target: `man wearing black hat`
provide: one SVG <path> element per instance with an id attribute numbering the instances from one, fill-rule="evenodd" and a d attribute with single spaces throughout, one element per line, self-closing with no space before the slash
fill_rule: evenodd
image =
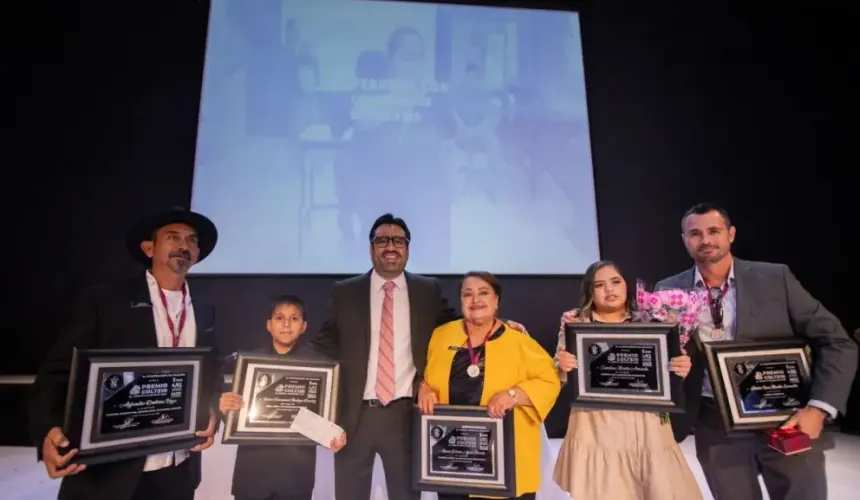
<path id="1" fill-rule="evenodd" d="M 78 451 L 62 449 L 69 444 L 62 431 L 63 416 L 73 348 L 140 348 L 214 346 L 214 310 L 192 302 L 186 276 L 191 267 L 208 256 L 217 242 L 217 231 L 213 223 L 202 215 L 179 208 L 147 216 L 132 227 L 127 236 L 127 247 L 132 256 L 147 269 L 143 275 L 130 279 L 100 285 L 86 293 L 40 368 L 34 384 L 30 410 L 31 433 L 37 444 L 38 458 L 43 461 L 51 478 L 63 477 L 58 499 L 117 500 L 193 500 L 200 476 L 200 451 L 211 446 L 218 421 L 216 408 L 210 410 L 209 428 L 197 433 L 206 440 L 190 450 L 182 450 L 87 467 L 68 463 Z"/>

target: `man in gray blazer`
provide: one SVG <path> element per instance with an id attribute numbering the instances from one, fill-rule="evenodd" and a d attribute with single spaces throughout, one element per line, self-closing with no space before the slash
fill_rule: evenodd
<path id="1" fill-rule="evenodd" d="M 695 263 L 693 268 L 659 282 L 656 288 L 701 288 L 708 291 L 709 303 L 700 314 L 699 334 L 703 342 L 733 339 L 754 340 L 772 340 L 794 336 L 809 341 L 816 354 L 810 402 L 786 423 L 818 439 L 825 421 L 845 412 L 848 395 L 857 367 L 857 347 L 834 315 L 808 293 L 785 265 L 741 260 L 733 257 L 730 248 L 737 233 L 725 210 L 713 204 L 699 204 L 687 211 L 682 219 L 683 242 Z M 721 428 L 719 414 L 715 406 L 703 354 L 696 352 L 693 356 L 693 367 L 685 382 L 687 415 L 672 420 L 677 440 L 681 440 L 694 429 L 697 455 L 715 500 L 758 500 L 762 498 L 758 478 L 760 472 L 772 500 L 822 500 L 827 498 L 827 490 L 822 440 L 814 441 L 813 450 L 790 456 L 783 455 L 764 445 L 763 435 L 753 432 L 728 436 Z"/>
<path id="2" fill-rule="evenodd" d="M 370 254 L 374 268 L 369 272 L 334 284 L 328 318 L 318 333 L 311 341 L 317 350 L 341 362 L 341 381 L 337 421 L 346 431 L 347 443 L 335 456 L 335 495 L 338 500 L 369 500 L 371 492 L 373 467 L 376 454 L 381 456 L 389 498 L 400 500 L 419 499 L 421 494 L 411 491 L 411 464 L 413 400 L 424 371 L 430 337 L 435 327 L 460 317 L 444 298 L 440 282 L 436 279 L 405 272 L 411 238 L 407 223 L 389 213 L 377 218 L 370 231 Z M 524 330 L 521 324 L 507 322 L 515 329 Z"/>

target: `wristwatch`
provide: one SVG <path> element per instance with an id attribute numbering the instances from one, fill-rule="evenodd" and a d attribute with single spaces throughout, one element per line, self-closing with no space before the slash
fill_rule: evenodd
<path id="1" fill-rule="evenodd" d="M 512 397 L 513 400 L 515 405 L 517 404 L 517 394 L 515 390 L 514 389 L 510 389 L 506 392 Z"/>

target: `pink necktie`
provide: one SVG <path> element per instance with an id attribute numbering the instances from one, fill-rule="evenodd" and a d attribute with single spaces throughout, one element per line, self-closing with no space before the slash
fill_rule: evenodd
<path id="1" fill-rule="evenodd" d="M 394 344 L 393 309 L 393 290 L 396 285 L 392 282 L 386 282 L 383 288 L 385 292 L 383 303 L 379 341 L 377 375 L 376 389 L 377 397 L 383 405 L 387 405 L 394 396 L 395 385 Z"/>

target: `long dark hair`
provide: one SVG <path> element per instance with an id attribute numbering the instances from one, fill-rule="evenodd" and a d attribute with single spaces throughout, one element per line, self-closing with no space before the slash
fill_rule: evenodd
<path id="1" fill-rule="evenodd" d="M 621 269 L 614 261 L 602 260 L 593 263 L 588 267 L 585 274 L 581 285 L 580 306 L 580 317 L 591 319 L 593 311 L 594 283 L 596 274 L 601 268 L 610 267 L 615 269 L 625 282 L 627 288 L 627 292 L 625 298 L 625 306 L 627 313 L 632 315 L 635 304 L 633 287 L 629 286 L 629 281 L 625 278 Z"/>

